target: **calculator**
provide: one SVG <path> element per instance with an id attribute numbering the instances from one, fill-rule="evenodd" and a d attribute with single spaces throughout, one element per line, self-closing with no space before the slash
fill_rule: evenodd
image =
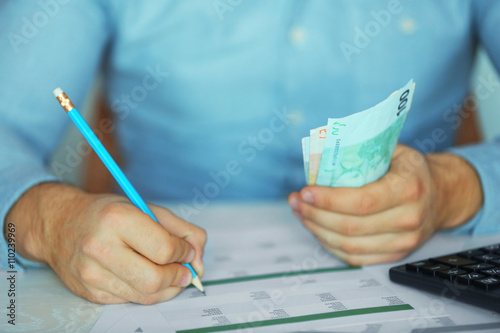
<path id="1" fill-rule="evenodd" d="M 453 299 L 498 312 L 500 312 L 500 243 L 487 246 L 431 258 L 424 260 L 408 263 L 390 268 L 389 274 L 391 281 L 434 293 L 442 297 Z"/>

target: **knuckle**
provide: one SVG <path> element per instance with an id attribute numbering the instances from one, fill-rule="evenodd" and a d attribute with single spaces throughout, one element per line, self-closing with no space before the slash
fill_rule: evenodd
<path id="1" fill-rule="evenodd" d="M 301 222 L 305 228 L 309 230 L 312 233 L 316 235 L 317 234 L 315 226 L 315 224 L 311 221 L 307 219 L 303 219 Z"/>
<path id="2" fill-rule="evenodd" d="M 299 211 L 302 215 L 310 218 L 314 218 L 314 210 L 310 204 L 301 204 L 299 210 Z"/>
<path id="3" fill-rule="evenodd" d="M 165 241 L 167 242 L 162 242 L 156 245 L 156 249 L 153 251 L 154 255 L 154 259 L 153 260 L 157 263 L 162 265 L 166 264 L 171 261 L 171 259 L 174 253 L 174 249 L 171 243 L 169 242 Z"/>
<path id="4" fill-rule="evenodd" d="M 360 230 L 361 229 L 359 224 L 354 221 L 347 219 L 342 219 L 340 222 L 340 233 L 345 236 L 355 236 L 359 234 Z"/>
<path id="5" fill-rule="evenodd" d="M 205 229 L 201 229 L 200 227 L 200 237 L 202 241 L 202 244 L 205 244 L 207 240 L 207 233 Z"/>
<path id="6" fill-rule="evenodd" d="M 97 270 L 90 265 L 86 264 L 83 264 L 77 267 L 77 273 L 81 281 L 82 281 L 86 284 L 91 285 L 99 285 L 102 281 L 102 280 L 101 276 Z"/>
<path id="7" fill-rule="evenodd" d="M 400 253 L 395 253 L 388 258 L 387 262 L 394 262 L 402 260 L 408 255 L 408 252 L 398 252 Z"/>
<path id="8" fill-rule="evenodd" d="M 423 212 L 419 211 L 414 211 L 410 213 L 407 213 L 405 220 L 403 221 L 402 228 L 405 230 L 415 230 L 419 229 L 422 225 L 423 221 Z"/>
<path id="9" fill-rule="evenodd" d="M 154 294 L 161 290 L 162 282 L 162 278 L 161 274 L 157 271 L 153 271 L 148 274 L 144 276 L 144 278 L 138 287 L 139 287 L 140 291 L 146 294 Z"/>
<path id="10" fill-rule="evenodd" d="M 343 252 L 347 254 L 358 254 L 362 252 L 362 249 L 359 244 L 350 240 L 342 240 L 339 245 L 339 249 Z"/>
<path id="11" fill-rule="evenodd" d="M 81 253 L 88 257 L 95 259 L 103 258 L 108 256 L 110 250 L 109 247 L 103 245 L 103 243 L 97 240 L 97 239 L 93 237 L 89 237 L 85 239 L 84 239 L 81 244 Z"/>
<path id="12" fill-rule="evenodd" d="M 423 195 L 425 191 L 425 186 L 424 181 L 417 177 L 413 177 L 413 178 L 408 185 L 404 189 L 402 195 L 403 193 L 403 198 L 407 200 L 408 201 L 418 201 Z"/>
<path id="13" fill-rule="evenodd" d="M 377 197 L 374 195 L 370 193 L 363 193 L 360 199 L 359 205 L 357 209 L 357 214 L 363 216 L 374 214 L 377 203 Z"/>
<path id="14" fill-rule="evenodd" d="M 125 300 L 104 291 L 96 291 L 92 293 L 92 294 L 88 299 L 93 302 L 95 303 L 102 304 L 110 304 L 125 303 Z"/>
<path id="15" fill-rule="evenodd" d="M 340 225 L 340 233 L 343 235 L 348 236 L 350 235 L 352 230 L 350 225 L 347 223 L 341 222 Z"/>
<path id="16" fill-rule="evenodd" d="M 195 242 L 202 245 L 203 247 L 206 243 L 207 239 L 207 233 L 205 229 L 195 226 L 192 232 L 192 235 Z"/>
<path id="17" fill-rule="evenodd" d="M 100 216 L 100 222 L 113 227 L 120 224 L 123 219 L 125 214 L 124 211 L 124 205 L 121 203 L 108 203 L 101 209 Z"/>
<path id="18" fill-rule="evenodd" d="M 361 259 L 361 257 L 354 255 L 347 255 L 344 261 L 350 265 L 351 266 L 361 266 L 366 264 L 366 262 Z"/>
<path id="19" fill-rule="evenodd" d="M 149 296 L 140 297 L 137 302 L 138 303 L 142 305 L 152 305 L 157 303 L 158 302 L 156 298 L 157 297 L 155 297 L 148 295 Z"/>
<path id="20" fill-rule="evenodd" d="M 318 238 L 323 245 L 331 250 L 339 248 L 335 238 L 332 235 L 328 234 L 326 235 L 322 235 L 319 237 Z"/>
<path id="21" fill-rule="evenodd" d="M 104 292 L 100 291 L 93 291 L 95 292 L 91 292 L 86 298 L 95 303 L 102 304 L 109 304 L 110 302 L 110 295 Z"/>
<path id="22" fill-rule="evenodd" d="M 330 210 L 333 210 L 336 206 L 337 200 L 335 195 L 329 195 L 325 196 L 317 196 L 319 197 L 318 200 L 322 200 L 322 198 L 325 198 L 325 202 L 324 205 L 328 207 L 325 207 Z"/>
<path id="23" fill-rule="evenodd" d="M 419 244 L 419 242 L 420 240 L 418 235 L 416 234 L 411 234 L 406 237 L 405 237 L 403 242 L 402 243 L 401 250 L 406 251 L 411 251 L 416 248 Z"/>

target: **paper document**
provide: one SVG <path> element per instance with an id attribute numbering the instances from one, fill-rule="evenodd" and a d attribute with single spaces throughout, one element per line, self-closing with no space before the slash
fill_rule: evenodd
<path id="1" fill-rule="evenodd" d="M 362 268 L 348 266 L 325 251 L 291 214 L 273 216 L 273 212 L 257 212 L 243 216 L 237 212 L 223 214 L 207 210 L 202 219 L 209 236 L 204 259 L 205 275 L 202 280 L 206 291 L 206 297 L 194 288 L 188 288 L 172 300 L 159 304 L 148 306 L 129 304 L 106 306 L 92 332 L 215 332 L 223 331 L 248 332 L 287 331 L 317 327 L 333 323 L 338 324 L 361 323 L 373 320 L 370 314 L 377 314 L 378 319 L 394 320 L 401 313 L 411 310 L 411 306 Z"/>

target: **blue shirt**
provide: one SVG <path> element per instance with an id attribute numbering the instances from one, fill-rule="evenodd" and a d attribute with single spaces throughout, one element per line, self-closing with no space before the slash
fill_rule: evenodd
<path id="1" fill-rule="evenodd" d="M 49 165 L 48 160 L 70 124 L 51 92 L 60 85 L 78 107 L 82 105 L 98 72 L 103 72 L 105 93 L 115 114 L 115 127 L 100 130 L 116 132 L 125 157 L 124 172 L 146 200 L 183 200 L 194 210 L 215 199 L 279 199 L 305 185 L 300 139 L 313 128 L 326 124 L 327 117 L 342 117 L 375 105 L 413 77 L 416 83 L 414 101 L 399 141 L 427 153 L 449 150 L 461 121 L 461 106 L 467 94 L 476 47 L 482 43 L 498 69 L 500 65 L 500 45 L 499 41 L 500 1 L 321 1 L 281 0 L 103 1 L 50 0 L 46 1 L 7 1 L 0 4 L 0 221 L 21 194 L 37 183 L 56 180 L 78 163 L 69 156 L 65 163 Z M 496 142 L 450 150 L 469 161 L 480 174 L 485 197 L 484 206 L 477 216 L 456 231 L 477 234 L 499 232 L 500 150 Z M 480 94 L 498 88 L 487 78 Z M 1 264 L 5 266 L 6 244 L 2 240 L 0 247 Z M 186 210 L 184 218 L 194 212 Z"/>

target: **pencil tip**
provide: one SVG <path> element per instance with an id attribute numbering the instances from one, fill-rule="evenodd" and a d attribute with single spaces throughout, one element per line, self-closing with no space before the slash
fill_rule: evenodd
<path id="1" fill-rule="evenodd" d="M 205 291 L 203 286 L 199 278 L 200 277 L 197 277 L 192 280 L 192 284 L 200 291 L 204 293 Z"/>

